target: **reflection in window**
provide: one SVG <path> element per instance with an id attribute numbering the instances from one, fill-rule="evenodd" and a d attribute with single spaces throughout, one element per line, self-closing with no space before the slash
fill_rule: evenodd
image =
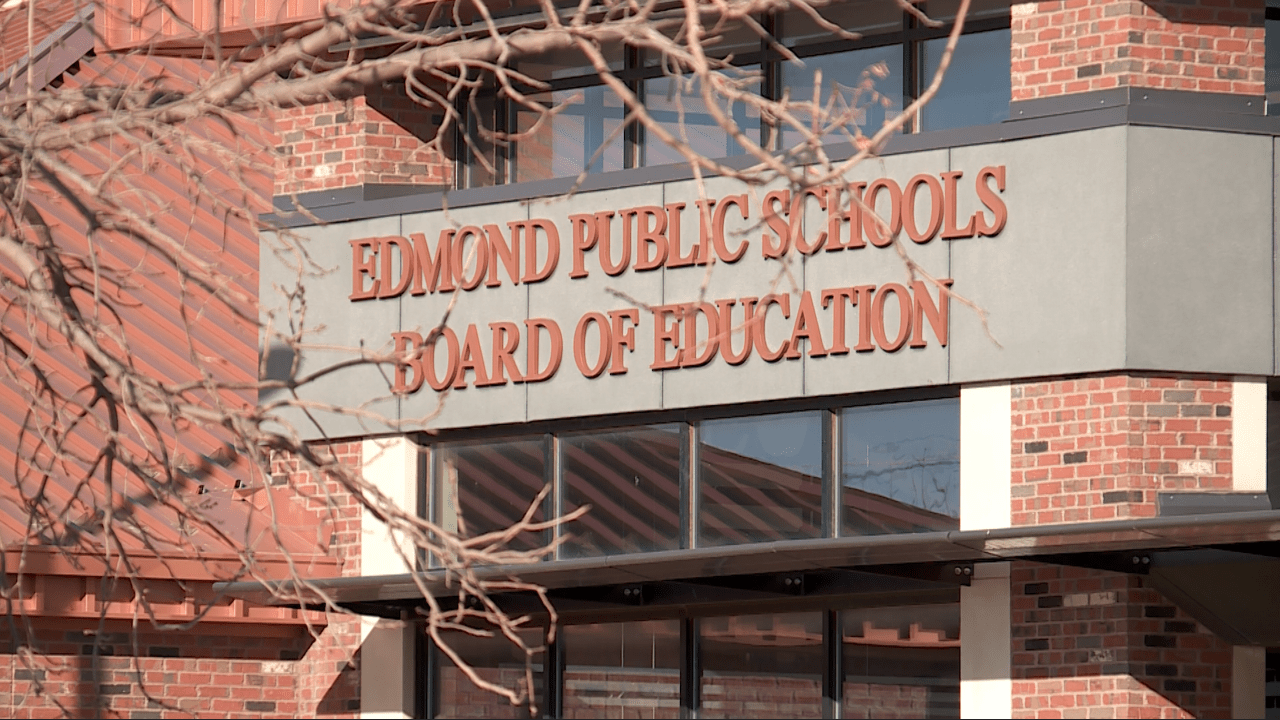
<path id="1" fill-rule="evenodd" d="M 842 534 L 847 536 L 958 529 L 959 505 L 959 399 L 945 399 L 850 408 L 842 411 L 841 483 L 843 489 Z"/>
<path id="2" fill-rule="evenodd" d="M 1000 122 L 1007 119 L 1011 94 L 1010 63 L 1010 31 L 1006 29 L 963 35 L 958 43 L 949 68 L 937 93 L 922 111 L 921 130 L 935 130 L 964 127 Z M 923 43 L 924 65 L 923 83 L 928 86 L 937 71 L 946 42 L 944 37 Z"/>
<path id="3" fill-rule="evenodd" d="M 874 135 L 887 121 L 896 117 L 902 109 L 903 73 L 902 63 L 903 55 L 901 45 L 889 45 L 805 58 L 803 64 L 784 62 L 781 67 L 783 86 L 789 92 L 791 101 L 813 104 L 815 76 L 821 72 L 821 89 L 817 102 L 829 131 L 824 139 L 829 142 L 848 142 L 860 132 L 867 136 Z M 795 127 L 784 126 L 782 130 L 783 149 L 790 149 L 804 138 Z M 813 113 L 796 110 L 795 114 L 807 127 Z"/>
<path id="4" fill-rule="evenodd" d="M 486 443 L 438 445 L 436 473 L 436 520 L 444 530 L 458 532 L 468 538 L 505 529 L 521 519 L 545 484 L 544 473 L 545 464 L 544 443 L 542 439 L 524 440 L 513 439 Z M 546 543 L 544 533 L 524 533 L 513 540 L 508 547 L 517 550 L 533 549 Z M 534 518 L 541 521 L 543 514 L 540 507 Z"/>
<path id="5" fill-rule="evenodd" d="M 679 718 L 680 668 L 680 622 L 676 620 L 655 621 L 567 626 L 561 630 L 565 645 L 563 718 Z"/>
<path id="6" fill-rule="evenodd" d="M 690 83 L 685 77 L 664 77 L 645 79 L 643 95 L 646 109 L 657 124 L 672 136 L 685 143 L 700 156 L 718 158 L 743 154 L 744 150 L 712 115 L 704 101 L 699 82 Z M 755 141 L 759 140 L 760 118 L 758 109 L 740 102 L 734 103 L 725 110 L 721 94 L 716 90 L 717 108 L 727 116 L 745 135 Z M 644 144 L 643 164 L 649 166 L 683 162 L 684 158 L 675 150 L 654 136 Z M 750 79 L 759 72 L 755 66 L 736 70 L 726 77 L 726 82 L 750 81 L 743 91 L 759 95 L 759 83 Z"/>
<path id="7" fill-rule="evenodd" d="M 768 416 L 710 421 L 699 424 L 699 455 L 700 461 L 699 544 L 709 546 L 817 537 L 821 534 L 822 483 L 821 476 L 822 438 L 820 412 L 804 412 Z"/>
<path id="8" fill-rule="evenodd" d="M 434 701 L 438 703 L 435 718 L 531 718 L 528 702 L 515 706 L 506 698 L 476 685 L 449 657 L 442 649 L 436 649 L 436 656 L 439 661 L 439 686 Z M 510 689 L 526 688 L 526 657 L 524 651 L 499 633 L 491 637 L 478 637 L 464 633 L 446 631 L 443 637 L 453 651 L 484 681 Z M 539 709 L 539 717 L 542 709 L 541 650 L 532 657 L 534 703 Z M 541 629 L 517 631 L 522 641 L 531 649 L 543 648 L 545 637 Z"/>
<path id="9" fill-rule="evenodd" d="M 700 622 L 701 630 L 703 670 L 701 685 L 701 710 L 698 716 L 705 718 L 812 718 L 822 716 L 822 670 L 824 663 L 822 614 L 814 612 L 705 618 Z"/>
<path id="10" fill-rule="evenodd" d="M 959 605 L 941 605 L 870 608 L 844 611 L 842 615 L 843 681 L 843 718 L 959 718 L 959 678 L 960 650 Z"/>
<path id="11" fill-rule="evenodd" d="M 554 115 L 519 106 L 515 108 L 515 131 L 521 135 L 517 150 L 511 158 L 514 182 L 577 176 L 584 170 L 593 173 L 616 171 L 624 167 L 623 121 L 625 113 L 621 98 L 604 86 L 591 86 L 531 95 L 531 99 L 557 111 Z"/>
<path id="12" fill-rule="evenodd" d="M 615 432 L 563 436 L 564 503 L 567 513 L 587 503 L 592 509 L 582 518 L 565 528 L 571 536 L 561 552 L 566 557 L 598 556 L 607 554 L 678 549 L 680 544 L 680 433 L 677 424 Z"/>

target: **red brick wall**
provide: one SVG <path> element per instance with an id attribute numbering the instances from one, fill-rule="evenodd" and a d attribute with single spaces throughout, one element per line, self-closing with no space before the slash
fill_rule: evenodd
<path id="1" fill-rule="evenodd" d="M 1144 587 L 1142 577 L 1020 561 L 1012 569 L 1012 667 L 1014 716 L 1023 718 L 1094 717 L 1231 717 L 1232 648 L 1162 597 L 1157 591 Z"/>
<path id="2" fill-rule="evenodd" d="M 1158 88 L 1259 96 L 1265 94 L 1263 0 L 1223 0 L 1211 3 L 1179 3 L 1172 0 L 1055 0 L 1012 5 L 1012 100 L 1017 101 L 1118 87 Z"/>
<path id="3" fill-rule="evenodd" d="M 1012 388 L 1012 521 L 1015 526 L 1156 516 L 1159 491 L 1229 491 L 1231 487 L 1231 380 L 1129 376 L 1107 376 L 1015 384 Z"/>
<path id="4" fill-rule="evenodd" d="M 16 617 L 0 620 L 0 717 L 189 717 L 193 715 L 240 717 L 354 716 L 359 714 L 358 618 L 332 616 L 326 626 L 236 624 L 225 622 L 198 624 L 188 630 L 156 630 L 143 616 L 136 631 L 125 621 L 98 622 L 74 619 Z M 273 474 L 289 473 L 295 487 L 312 506 L 328 508 L 329 522 L 319 530 L 330 532 L 330 551 L 343 561 L 343 575 L 359 575 L 360 511 L 358 505 L 332 479 L 321 483 L 300 470 L 296 461 L 282 458 L 276 461 Z M 331 448 L 341 462 L 352 466 L 360 464 L 360 442 L 336 444 Z"/>
<path id="5" fill-rule="evenodd" d="M 393 184 L 453 187 L 453 162 L 427 146 L 441 121 L 441 112 L 411 102 L 401 89 L 376 91 L 347 101 L 335 101 L 279 111 L 275 117 L 278 147 L 275 195 L 353 187 L 366 184 Z"/>

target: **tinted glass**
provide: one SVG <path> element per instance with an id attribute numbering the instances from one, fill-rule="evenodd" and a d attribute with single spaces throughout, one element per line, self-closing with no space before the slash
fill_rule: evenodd
<path id="1" fill-rule="evenodd" d="M 453 661 L 443 649 L 436 650 L 440 668 L 437 718 L 527 718 L 541 715 L 531 715 L 527 698 L 523 704 L 513 705 L 507 698 L 476 685 Z M 498 633 L 493 637 L 477 637 L 459 632 L 445 632 L 443 637 L 451 649 L 483 681 L 513 690 L 522 689 L 527 697 L 526 672 L 526 655 L 522 649 Z M 532 657 L 534 703 L 540 710 L 542 699 L 542 654 L 540 650 Z M 519 632 L 520 639 L 530 648 L 543 648 L 545 637 L 541 629 Z"/>
<path id="2" fill-rule="evenodd" d="M 458 134 L 458 155 L 461 159 L 459 177 L 459 187 L 468 188 L 493 186 L 498 179 L 498 169 L 497 145 L 494 141 L 496 103 L 493 94 L 468 99 L 464 131 Z"/>
<path id="3" fill-rule="evenodd" d="M 436 485 L 435 502 L 437 522 L 447 531 L 456 531 L 466 537 L 474 537 L 490 532 L 506 529 L 521 519 L 544 486 L 544 441 L 540 438 L 527 440 L 504 440 L 495 442 L 441 445 L 436 453 Z M 546 533 L 519 534 L 509 545 L 510 549 L 527 550 L 546 544 Z M 540 521 L 544 516 L 540 507 L 534 517 Z"/>
<path id="4" fill-rule="evenodd" d="M 644 80 L 644 104 L 653 119 L 670 135 L 686 144 L 697 154 L 704 157 L 719 158 L 743 154 L 744 150 L 712 115 L 702 95 L 699 82 L 682 77 L 663 77 Z M 734 103 L 726 109 L 724 99 L 716 95 L 717 108 L 746 135 L 755 141 L 759 139 L 760 118 L 758 110 L 741 102 Z M 650 131 L 644 146 L 643 165 L 658 165 L 683 162 L 684 157 Z M 754 94 L 759 94 L 759 82 L 755 78 L 758 68 L 752 67 L 729 73 L 731 80 L 741 79 L 750 83 L 742 90 Z"/>
<path id="5" fill-rule="evenodd" d="M 797 108 L 793 111 L 802 126 L 809 128 L 813 117 L 815 77 L 821 72 L 821 88 L 816 102 L 827 142 L 848 142 L 860 132 L 870 137 L 888 121 L 901 113 L 903 84 L 902 49 L 900 44 L 804 58 L 803 66 L 794 62 L 781 62 L 781 75 L 784 89 L 794 103 L 808 103 L 807 108 Z M 783 149 L 790 149 L 804 138 L 796 128 L 784 125 L 782 129 Z"/>
<path id="6" fill-rule="evenodd" d="M 680 636 L 678 619 L 657 621 L 566 626 L 561 629 L 565 645 L 563 718 L 679 718 L 679 687 Z"/>
<path id="7" fill-rule="evenodd" d="M 704 718 L 821 718 L 823 650 L 822 615 L 815 612 L 707 618 L 700 620 L 702 647 L 703 673 L 701 683 L 701 710 L 698 716 Z"/>
<path id="8" fill-rule="evenodd" d="M 841 614 L 844 675 L 843 680 L 843 718 L 959 718 L 960 629 L 958 604 L 845 610 Z"/>
<path id="9" fill-rule="evenodd" d="M 574 49 L 566 49 L 524 57 L 518 61 L 517 66 L 520 72 L 533 78 L 544 81 L 583 77 L 595 77 L 597 73 L 591 61 L 584 55 Z M 613 47 L 600 48 L 611 71 L 620 71 L 624 64 L 624 49 L 620 44 Z"/>
<path id="10" fill-rule="evenodd" d="M 699 427 L 700 498 L 699 503 L 699 544 L 707 546 L 815 537 L 822 533 L 821 459 L 822 455 L 821 416 L 817 411 L 703 422 Z"/>
<path id="11" fill-rule="evenodd" d="M 515 182 L 577 176 L 584 170 L 594 173 L 615 171 L 624 168 L 624 141 L 622 132 L 624 112 L 622 99 L 603 86 L 561 90 L 529 96 L 533 100 L 560 111 L 550 115 L 517 104 L 515 111 L 515 131 L 522 134 L 511 157 L 512 177 Z"/>
<path id="12" fill-rule="evenodd" d="M 937 93 L 922 111 L 922 130 L 935 130 L 996 123 L 1007 119 L 1011 94 L 1010 65 L 1010 30 L 1004 29 L 987 32 L 963 35 L 958 43 L 950 66 Z M 945 37 L 923 43 L 924 71 L 922 82 L 927 86 L 936 74 L 946 42 Z"/>
<path id="13" fill-rule="evenodd" d="M 870 1 L 838 3 L 814 9 L 822 18 L 833 25 L 863 37 L 902 30 L 903 11 L 896 3 L 879 0 Z M 846 39 L 819 23 L 807 12 L 792 10 L 783 14 L 781 20 L 781 31 L 785 44 L 793 47 Z"/>
<path id="14" fill-rule="evenodd" d="M 571 536 L 562 548 L 563 556 L 574 557 L 673 549 L 680 548 L 680 433 L 677 424 L 607 433 L 563 436 L 564 499 L 566 512 L 584 505 L 592 506 L 587 515 L 564 528 Z"/>
<path id="15" fill-rule="evenodd" d="M 718 26 L 703 26 L 701 47 L 706 56 L 739 61 L 746 55 L 761 52 L 762 37 L 754 28 L 738 23 L 726 23 Z M 645 50 L 644 59 L 646 65 L 670 68 L 673 64 L 669 57 L 652 50 Z M 666 36 L 674 39 L 679 43 L 684 43 L 687 36 L 683 26 L 673 29 L 664 28 L 660 31 Z"/>
<path id="16" fill-rule="evenodd" d="M 966 29 L 969 22 L 981 19 L 989 19 L 1008 15 L 1010 11 L 1010 3 L 1006 0 L 976 0 L 971 2 L 968 14 L 966 18 Z M 958 11 L 961 0 L 928 0 L 926 8 L 929 17 L 936 20 L 952 20 Z M 943 29 L 950 30 L 952 25 L 948 23 Z"/>
<path id="17" fill-rule="evenodd" d="M 959 400 L 953 398 L 844 409 L 842 417 L 841 482 L 843 490 L 842 534 L 847 536 L 959 529 Z"/>

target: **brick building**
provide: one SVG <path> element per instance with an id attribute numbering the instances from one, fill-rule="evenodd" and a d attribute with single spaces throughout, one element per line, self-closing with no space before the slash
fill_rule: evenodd
<path id="1" fill-rule="evenodd" d="M 699 186 L 668 149 L 628 127 L 622 105 L 575 57 L 534 58 L 519 69 L 551 83 L 543 96 L 566 109 L 540 126 L 499 95 L 466 108 L 468 124 L 530 131 L 518 145 L 457 142 L 452 158 L 427 150 L 443 119 L 390 86 L 271 117 L 278 148 L 271 219 L 308 238 L 315 261 L 340 271 L 314 283 L 310 312 L 326 345 L 417 348 L 458 287 L 448 331 L 395 375 L 355 371 L 318 384 L 312 398 L 349 405 L 388 395 L 380 410 L 399 419 L 435 414 L 421 433 L 389 435 L 342 415 L 320 416 L 315 436 L 387 494 L 445 528 L 477 534 L 509 525 L 548 484 L 548 515 L 592 506 L 581 520 L 516 545 L 562 541 L 553 558 L 519 574 L 548 588 L 562 625 L 534 663 L 540 712 L 567 717 L 1280 717 L 1280 479 L 1277 311 L 1277 122 L 1267 111 L 1280 87 L 1279 11 L 1258 0 L 977 2 L 945 84 L 934 101 L 845 183 L 797 191 L 712 177 Z M 131 635 L 124 601 L 99 631 L 98 570 L 51 564 L 23 597 L 46 655 L 37 668 L 4 646 L 0 713 L 76 713 L 297 715 L 520 716 L 522 710 L 478 689 L 408 622 L 423 602 L 407 573 L 418 569 L 444 599 L 450 594 L 431 558 L 405 568 L 374 520 L 353 505 L 333 525 L 332 543 L 280 548 L 314 556 L 316 583 L 365 618 L 327 621 L 301 609 L 273 607 L 259 586 L 202 574 L 200 592 L 228 592 L 227 607 L 190 631 Z M 812 96 L 815 67 L 831 76 L 883 62 L 882 102 L 862 116 L 869 130 L 900 112 L 931 78 L 948 27 L 926 28 L 891 3 L 842 2 L 827 13 L 860 38 L 835 38 L 793 9 L 760 19 L 805 65 L 727 32 L 738 65 L 764 68 L 765 93 Z M 186 29 L 98 22 L 99 35 L 85 39 L 83 16 L 48 31 L 75 52 L 36 57 L 48 82 L 163 33 L 152 61 L 199 70 Z M 637 53 L 620 55 L 622 74 L 662 123 L 682 116 L 703 153 L 731 156 L 737 151 L 698 103 Z M 902 231 L 915 262 L 986 313 L 985 321 L 938 286 L 908 279 L 882 231 L 840 197 L 853 191 Z M 483 678 L 512 683 L 526 667 L 508 643 L 459 636 L 453 646 Z M 223 9 L 229 39 L 320 12 L 305 4 Z M 281 304 L 273 283 L 291 270 L 261 253 L 251 274 L 264 309 Z M 510 611 L 538 613 L 526 595 L 498 598 Z M 956 4 L 929 0 L 929 14 L 946 20 Z M 697 201 L 714 201 L 711 226 L 698 222 Z M 177 619 L 193 599 L 177 593 L 170 604 Z M 833 141 L 828 154 L 848 158 L 853 148 Z M 525 7 L 501 10 L 518 27 Z M 300 511 L 295 526 L 326 522 Z M 740 124 L 766 121 L 731 108 Z"/>

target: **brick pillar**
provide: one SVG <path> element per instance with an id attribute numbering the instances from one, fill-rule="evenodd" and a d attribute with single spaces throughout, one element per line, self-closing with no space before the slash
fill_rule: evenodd
<path id="1" fill-rule="evenodd" d="M 1156 516 L 1159 491 L 1232 491 L 1232 380 L 1126 376 L 1122 375 L 1026 383 L 1012 387 L 1013 436 L 1012 459 L 1012 525 L 1019 526 Z"/>
<path id="2" fill-rule="evenodd" d="M 1144 587 L 1142 577 L 1019 561 L 1013 567 L 1012 663 L 1013 667 L 1013 716 L 1024 718 L 1097 717 L 1231 718 L 1232 714 L 1233 647 L 1204 628 L 1154 590 Z"/>
<path id="3" fill-rule="evenodd" d="M 394 185 L 444 188 L 453 186 L 453 160 L 427 146 L 434 138 L 442 120 L 439 110 L 422 106 L 409 99 L 400 86 L 389 89 L 371 89 L 367 94 L 344 101 L 335 101 L 288 109 L 276 113 L 276 129 L 279 140 L 276 168 L 275 195 L 281 195 L 373 185 Z"/>
<path id="4" fill-rule="evenodd" d="M 1222 0 L 1211 3 L 1181 3 L 1174 0 L 1055 0 L 1012 5 L 1012 100 L 1017 101 L 1120 87 L 1154 88 L 1256 96 L 1265 94 L 1263 0 Z"/>

